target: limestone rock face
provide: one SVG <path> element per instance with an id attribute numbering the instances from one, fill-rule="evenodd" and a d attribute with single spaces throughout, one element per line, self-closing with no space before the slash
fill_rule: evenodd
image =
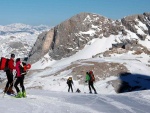
<path id="1" fill-rule="evenodd" d="M 53 29 L 49 30 L 51 31 L 45 32 L 44 32 L 38 36 L 38 40 L 37 38 L 36 42 L 33 47 L 29 54 L 29 59 L 30 57 L 29 61 L 32 63 L 37 61 L 48 52 L 51 45 L 53 41 L 54 33 Z"/>

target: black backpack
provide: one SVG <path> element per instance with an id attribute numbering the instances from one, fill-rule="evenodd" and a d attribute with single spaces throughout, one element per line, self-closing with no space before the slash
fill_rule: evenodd
<path id="1" fill-rule="evenodd" d="M 27 74 L 27 73 L 21 65 L 20 66 L 20 72 L 22 76 Z"/>

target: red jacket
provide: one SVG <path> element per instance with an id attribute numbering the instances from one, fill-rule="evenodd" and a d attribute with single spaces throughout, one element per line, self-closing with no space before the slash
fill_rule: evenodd
<path id="1" fill-rule="evenodd" d="M 14 60 L 11 58 L 8 63 L 8 69 L 9 67 L 10 71 L 13 71 L 13 69 L 16 69 L 14 65 Z"/>
<path id="2" fill-rule="evenodd" d="M 17 71 L 16 77 L 21 77 L 21 76 L 20 63 L 22 62 L 18 61 L 16 64 L 16 73 Z"/>

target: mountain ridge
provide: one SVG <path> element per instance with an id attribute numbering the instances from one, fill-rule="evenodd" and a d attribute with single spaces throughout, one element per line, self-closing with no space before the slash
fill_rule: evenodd
<path id="1" fill-rule="evenodd" d="M 119 36 L 124 38 L 130 35 L 132 41 L 133 37 L 134 38 L 138 40 L 145 40 L 148 35 L 149 37 L 150 31 L 150 13 L 145 13 L 138 15 L 133 15 L 122 18 L 124 19 L 118 20 L 114 20 L 116 21 L 107 18 L 100 15 L 89 13 L 80 13 L 76 15 L 58 25 L 51 29 L 50 30 L 50 31 L 43 35 L 40 35 L 37 40 L 38 40 L 35 44 L 35 45 L 32 49 L 29 54 L 29 62 L 34 63 L 47 53 L 49 53 L 49 54 L 52 59 L 59 60 L 62 58 L 65 58 L 70 56 L 74 54 L 78 51 L 82 49 L 89 41 L 95 38 L 106 38 L 111 36 L 109 35 Z M 45 46 L 39 47 L 35 46 L 38 45 L 42 45 L 48 37 L 52 37 L 51 38 L 47 44 L 47 48 L 48 46 L 50 48 L 44 49 Z M 38 51 L 39 52 L 38 57 L 36 51 Z M 43 51 L 41 50 L 45 49 L 43 53 Z M 49 32 L 49 36 L 47 35 Z"/>

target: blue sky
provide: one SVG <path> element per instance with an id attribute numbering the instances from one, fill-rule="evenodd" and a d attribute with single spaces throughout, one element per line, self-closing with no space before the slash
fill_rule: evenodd
<path id="1" fill-rule="evenodd" d="M 81 12 L 87 12 L 99 14 L 112 19 L 119 19 L 124 17 L 125 16 L 135 14 L 141 14 L 145 12 L 150 12 L 150 0 L 0 0 L 0 25 L 5 25 L 15 23 L 21 23 L 33 25 L 38 25 L 42 24 L 52 26 L 54 26 L 75 15 Z"/>

